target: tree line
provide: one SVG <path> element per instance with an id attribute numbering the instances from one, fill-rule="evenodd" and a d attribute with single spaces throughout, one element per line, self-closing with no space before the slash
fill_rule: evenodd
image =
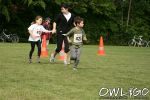
<path id="1" fill-rule="evenodd" d="M 104 38 L 105 44 L 116 45 L 126 45 L 129 40 L 135 35 L 138 36 L 138 35 L 142 35 L 144 39 L 149 40 L 150 38 L 150 17 L 149 19 L 150 13 L 150 0 L 0 0 L 0 31 L 5 28 L 14 33 L 16 33 L 21 37 L 21 41 L 23 42 L 27 42 L 28 34 L 27 28 L 34 19 L 35 15 L 40 15 L 44 18 L 49 17 L 53 20 L 54 19 L 56 14 L 60 12 L 60 4 L 63 2 L 68 3 L 70 6 L 71 10 L 75 15 L 83 17 L 85 21 L 85 25 L 84 29 L 91 44 L 97 44 L 99 40 L 101 34 Z M 52 43 L 55 43 L 55 34 L 51 40 Z"/>

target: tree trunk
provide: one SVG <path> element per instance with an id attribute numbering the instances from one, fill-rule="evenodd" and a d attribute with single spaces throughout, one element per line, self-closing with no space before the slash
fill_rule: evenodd
<path id="1" fill-rule="evenodd" d="M 129 6 L 127 19 L 127 26 L 126 31 L 128 28 L 130 17 L 131 5 L 132 0 L 129 1 Z"/>

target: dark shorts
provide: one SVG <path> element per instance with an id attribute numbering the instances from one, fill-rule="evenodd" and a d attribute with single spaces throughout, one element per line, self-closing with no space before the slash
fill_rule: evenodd
<path id="1" fill-rule="evenodd" d="M 64 52 L 67 53 L 69 52 L 69 44 L 66 36 L 64 36 L 60 34 L 58 35 L 57 33 L 57 47 L 55 51 L 58 53 L 62 50 L 63 43 L 64 41 Z"/>

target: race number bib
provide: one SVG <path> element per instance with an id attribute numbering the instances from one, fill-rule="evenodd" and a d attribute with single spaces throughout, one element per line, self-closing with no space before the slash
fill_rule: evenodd
<path id="1" fill-rule="evenodd" d="M 82 34 L 74 34 L 74 43 L 78 43 L 82 42 Z"/>

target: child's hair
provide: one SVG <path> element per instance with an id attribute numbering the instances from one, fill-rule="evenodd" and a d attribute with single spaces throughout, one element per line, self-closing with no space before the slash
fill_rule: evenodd
<path id="1" fill-rule="evenodd" d="M 44 19 L 46 20 L 45 21 L 49 20 L 50 22 L 51 20 L 52 19 L 48 17 Z"/>
<path id="2" fill-rule="evenodd" d="M 78 16 L 74 18 L 74 21 L 76 25 L 82 23 L 80 22 L 85 20 L 84 19 Z"/>
<path id="3" fill-rule="evenodd" d="M 43 19 L 42 16 L 36 16 L 35 19 L 35 23 L 36 21 L 36 20 L 41 19 L 39 18 Z"/>
<path id="4" fill-rule="evenodd" d="M 31 22 L 31 25 L 36 23 L 36 19 L 37 20 L 41 18 L 43 19 L 42 16 L 36 16 L 34 20 L 34 21 Z"/>

